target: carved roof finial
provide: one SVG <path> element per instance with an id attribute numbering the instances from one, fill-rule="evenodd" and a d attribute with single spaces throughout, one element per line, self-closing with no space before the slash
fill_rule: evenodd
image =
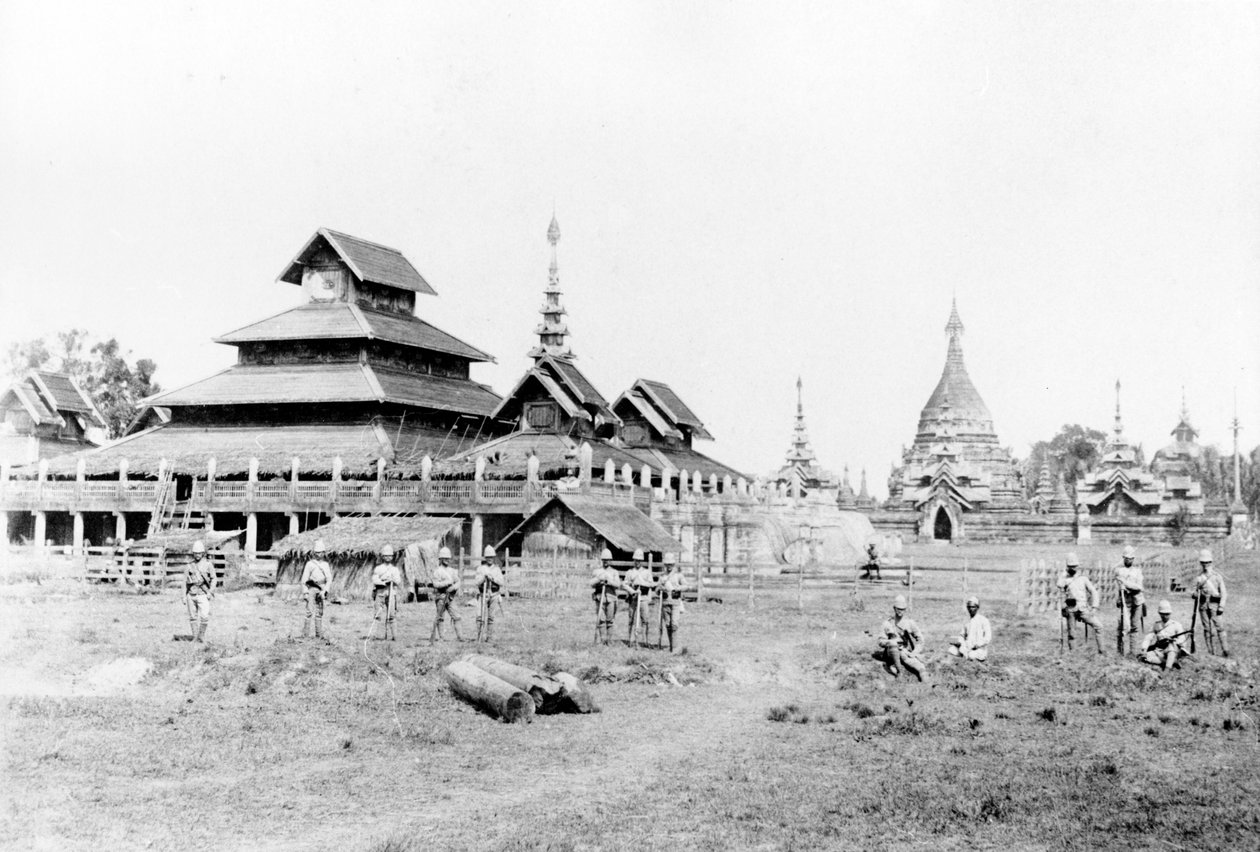
<path id="1" fill-rule="evenodd" d="M 539 343 L 527 354 L 536 360 L 549 356 L 568 360 L 575 357 L 568 348 L 565 341 L 567 327 L 563 320 L 566 311 L 560 302 L 561 289 L 559 283 L 557 244 L 560 238 L 560 229 L 553 209 L 553 215 L 547 231 L 547 239 L 551 246 L 551 256 L 548 285 L 544 291 L 545 301 L 539 310 L 543 317 L 543 322 L 536 327 L 535 333 L 539 335 Z"/>

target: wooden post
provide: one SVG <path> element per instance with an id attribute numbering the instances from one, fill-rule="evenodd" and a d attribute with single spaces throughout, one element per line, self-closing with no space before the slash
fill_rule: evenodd
<path id="1" fill-rule="evenodd" d="M 249 475 L 244 484 L 244 498 L 249 504 L 253 504 L 253 493 L 258 482 L 258 460 L 253 458 L 249 460 Z"/>
<path id="2" fill-rule="evenodd" d="M 213 501 L 214 497 L 214 486 L 217 469 L 217 460 L 213 456 L 208 460 L 207 467 L 207 475 L 206 498 L 207 502 Z"/>
<path id="3" fill-rule="evenodd" d="M 84 458 L 80 457 L 77 462 L 76 467 L 76 474 L 74 498 L 75 504 L 80 505 L 82 498 L 82 494 L 85 477 L 86 462 Z"/>
<path id="4" fill-rule="evenodd" d="M 257 535 L 258 531 L 257 512 L 250 512 L 246 513 L 246 522 L 245 551 L 252 556 L 257 550 Z"/>
<path id="5" fill-rule="evenodd" d="M 82 512 L 72 512 L 72 552 L 77 554 L 83 552 L 84 528 L 84 516 Z"/>
<path id="6" fill-rule="evenodd" d="M 385 459 L 381 456 L 377 461 L 376 479 L 373 488 L 373 494 L 372 498 L 374 502 L 380 502 L 383 495 L 383 486 L 385 478 Z"/>
<path id="7" fill-rule="evenodd" d="M 292 458 L 291 470 L 291 474 L 289 486 L 289 499 L 291 503 L 297 501 L 297 488 L 300 477 L 300 458 L 296 456 Z"/>
<path id="8" fill-rule="evenodd" d="M 34 518 L 34 534 L 36 549 L 40 552 L 44 551 L 46 544 L 46 513 L 40 509 L 33 512 Z"/>
<path id="9" fill-rule="evenodd" d="M 968 595 L 968 559 L 964 554 L 962 584 L 963 588 L 963 596 L 965 599 Z"/>
<path id="10" fill-rule="evenodd" d="M 615 482 L 615 464 L 610 456 L 606 461 L 604 466 L 603 481 L 608 484 L 611 484 Z"/>
<path id="11" fill-rule="evenodd" d="M 338 490 L 343 468 L 343 463 L 340 456 L 334 457 L 328 495 L 329 503 L 335 506 L 338 496 Z"/>
<path id="12" fill-rule="evenodd" d="M 40 459 L 37 468 L 37 477 L 36 500 L 42 504 L 42 492 L 48 473 L 48 459 Z M 43 546 L 41 541 L 40 546 Z"/>
<path id="13" fill-rule="evenodd" d="M 121 500 L 126 498 L 126 488 L 128 476 L 128 461 L 125 457 L 120 459 L 119 464 L 119 470 L 117 492 L 117 497 Z"/>

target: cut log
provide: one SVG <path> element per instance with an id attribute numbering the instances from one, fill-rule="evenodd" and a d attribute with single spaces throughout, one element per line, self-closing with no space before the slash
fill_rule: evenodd
<path id="1" fill-rule="evenodd" d="M 562 694 L 569 707 L 567 712 L 574 712 L 583 714 L 600 712 L 599 708 L 586 686 L 581 680 L 566 672 L 558 672 L 553 676 L 562 686 Z"/>
<path id="2" fill-rule="evenodd" d="M 566 713 L 586 713 L 599 712 L 593 698 L 582 682 L 572 675 L 562 672 L 552 676 L 485 655 L 470 654 L 461 659 L 529 694 L 535 699 L 537 712 L 541 714 Z"/>
<path id="3" fill-rule="evenodd" d="M 531 721 L 535 711 L 535 701 L 529 694 L 465 661 L 459 659 L 446 667 L 447 680 L 454 692 L 479 707 L 509 723 Z"/>

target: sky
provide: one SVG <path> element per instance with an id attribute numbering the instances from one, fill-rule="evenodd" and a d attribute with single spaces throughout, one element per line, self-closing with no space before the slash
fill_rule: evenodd
<path id="1" fill-rule="evenodd" d="M 317 227 L 329 227 L 401 249 L 440 295 L 418 298 L 417 314 L 497 357 L 472 375 L 504 394 L 527 368 L 550 258 L 545 233 L 554 210 L 561 227 L 560 274 L 577 363 L 610 400 L 640 377 L 669 382 L 717 438 L 699 449 L 753 475 L 781 466 L 792 432 L 799 375 L 812 444 L 824 467 L 867 472 L 879 497 L 943 368 L 950 300 L 957 298 L 968 370 L 1016 458 L 1069 422 L 1110 429 L 1119 378 L 1126 434 L 1151 452 L 1169 442 L 1184 394 L 1202 442 L 1231 448 L 1235 393 L 1244 449 L 1260 441 L 1260 3 L 663 3 L 8 3 L 0 15 L 0 346 L 80 326 L 158 363 L 157 381 L 172 389 L 228 367 L 235 352 L 210 338 L 301 303 L 300 289 L 274 280 Z"/>

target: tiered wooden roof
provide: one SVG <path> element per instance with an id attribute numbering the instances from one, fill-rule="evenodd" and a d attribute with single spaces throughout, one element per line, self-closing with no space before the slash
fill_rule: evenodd
<path id="1" fill-rule="evenodd" d="M 280 281 L 301 285 L 304 265 L 325 245 L 331 247 L 361 281 L 432 295 L 437 293 L 398 250 L 326 228 L 320 228 L 307 242 L 279 276 Z"/>
<path id="2" fill-rule="evenodd" d="M 314 302 L 294 308 L 215 338 L 215 342 L 233 345 L 250 342 L 320 339 L 341 339 L 378 340 L 457 356 L 470 361 L 493 362 L 493 357 L 419 318 L 372 310 L 361 305 L 339 302 Z"/>
<path id="3" fill-rule="evenodd" d="M 133 476 L 156 476 L 164 459 L 172 472 L 205 475 L 208 458 L 215 458 L 218 476 L 240 476 L 248 471 L 250 458 L 258 458 L 261 475 L 284 475 L 292 469 L 293 457 L 298 457 L 302 474 L 325 475 L 332 471 L 336 457 L 340 457 L 345 475 L 362 476 L 374 474 L 377 460 L 383 458 L 388 462 L 415 459 L 418 475 L 419 461 L 426 454 L 436 458 L 457 448 L 465 437 L 453 429 L 443 430 L 414 425 L 398 418 L 378 418 L 358 423 L 303 425 L 272 425 L 262 424 L 204 427 L 174 424 L 139 432 L 86 453 L 55 459 L 48 465 L 51 475 L 74 476 L 78 458 L 84 459 L 88 477 L 115 474 L 124 457 Z"/>
<path id="4" fill-rule="evenodd" d="M 412 373 L 359 363 L 316 364 L 235 366 L 203 380 L 148 398 L 148 404 L 174 407 L 181 406 L 353 402 L 391 402 L 485 417 L 499 405 L 501 399 L 486 386 L 464 379 Z"/>
<path id="5" fill-rule="evenodd" d="M 106 424 L 92 401 L 71 376 L 64 373 L 36 370 L 32 370 L 8 388 L 0 399 L 0 405 L 8 405 L 10 399 L 15 400 L 28 414 L 35 425 L 64 425 L 64 415 L 80 416 L 83 420 L 85 428 L 90 425 L 102 427 Z"/>

